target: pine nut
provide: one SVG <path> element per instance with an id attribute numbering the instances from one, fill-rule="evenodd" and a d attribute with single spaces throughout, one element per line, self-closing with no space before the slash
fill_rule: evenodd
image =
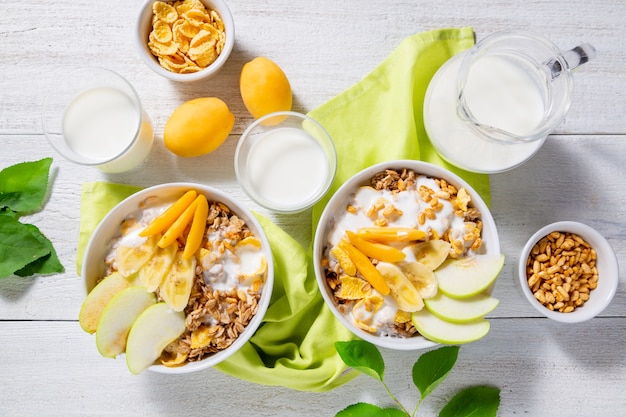
<path id="1" fill-rule="evenodd" d="M 598 274 L 596 264 L 597 254 L 583 238 L 573 233 L 556 231 L 549 234 L 538 241 L 533 247 L 526 262 L 526 273 L 528 285 L 536 299 L 549 310 L 568 313 L 583 305 L 589 298 L 591 290 L 597 288 Z"/>

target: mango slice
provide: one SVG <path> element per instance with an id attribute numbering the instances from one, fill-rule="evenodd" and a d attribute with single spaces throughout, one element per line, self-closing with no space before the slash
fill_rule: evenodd
<path id="1" fill-rule="evenodd" d="M 362 252 L 369 257 L 382 261 L 392 263 L 402 261 L 406 256 L 406 254 L 400 250 L 394 247 L 381 243 L 368 241 L 358 237 L 354 232 L 348 231 L 346 233 L 351 243 Z"/>
<path id="2" fill-rule="evenodd" d="M 400 227 L 366 227 L 364 228 L 360 228 L 357 232 L 357 236 L 365 240 L 383 243 L 400 242 L 407 242 L 420 240 L 427 236 L 425 232 L 417 229 Z"/>
<path id="3" fill-rule="evenodd" d="M 343 240 L 339 242 L 339 247 L 348 253 L 349 256 L 354 263 L 358 271 L 377 291 L 383 295 L 389 294 L 390 289 L 383 277 L 370 261 L 368 257 L 355 247 L 346 241 Z"/>
<path id="4" fill-rule="evenodd" d="M 197 194 L 196 190 L 189 190 L 155 219 L 143 230 L 139 234 L 140 236 L 145 237 L 164 232 L 166 230 L 173 224 L 194 200 Z"/>

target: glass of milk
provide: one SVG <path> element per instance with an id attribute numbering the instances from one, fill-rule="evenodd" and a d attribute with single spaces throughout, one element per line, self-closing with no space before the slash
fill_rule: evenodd
<path id="1" fill-rule="evenodd" d="M 72 72 L 59 81 L 44 103 L 42 121 L 43 129 L 46 137 L 54 148 L 67 159 L 78 164 L 95 166 L 107 173 L 117 173 L 131 170 L 141 163 L 149 154 L 153 141 L 153 128 L 149 117 L 143 109 L 137 93 L 127 80 L 115 72 L 102 68 L 84 68 Z"/>
<path id="2" fill-rule="evenodd" d="M 454 56 L 439 69 L 429 84 L 424 101 L 424 123 L 429 138 L 440 155 L 452 164 L 469 171 L 483 173 L 496 173 L 511 169 L 525 162 L 537 152 L 551 132 L 562 122 L 570 108 L 573 84 L 572 71 L 595 56 L 595 49 L 590 45 L 584 44 L 565 52 L 546 39 L 531 33 L 519 31 L 501 31 L 488 36 L 469 50 Z"/>
<path id="3" fill-rule="evenodd" d="M 302 211 L 311 207 L 325 195 L 333 181 L 337 165 L 336 151 L 331 137 L 321 124 L 306 115 L 295 112 L 275 112 L 260 118 L 251 124 L 243 133 L 238 143 L 235 153 L 235 173 L 240 184 L 248 196 L 259 205 L 275 212 L 290 213 Z"/>

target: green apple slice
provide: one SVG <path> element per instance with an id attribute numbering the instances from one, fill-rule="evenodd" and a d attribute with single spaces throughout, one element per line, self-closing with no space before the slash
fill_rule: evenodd
<path id="1" fill-rule="evenodd" d="M 156 296 L 152 293 L 147 291 L 145 287 L 141 286 L 134 286 L 125 289 L 116 294 L 106 306 L 99 321 L 96 333 L 96 345 L 98 350 L 102 356 L 112 358 L 125 351 L 128 333 L 138 316 L 151 305 L 156 304 Z"/>
<path id="2" fill-rule="evenodd" d="M 466 258 L 447 260 L 434 272 L 438 280 L 439 290 L 449 297 L 456 298 L 467 298 L 472 297 L 486 290 L 495 280 L 499 274 L 504 264 L 504 255 L 478 255 Z"/>
<path id="3" fill-rule="evenodd" d="M 185 330 L 185 317 L 184 312 L 177 312 L 173 310 L 164 302 L 160 302 L 149 307 L 141 313 L 131 328 L 128 337 L 126 347 L 126 360 L 129 370 L 134 374 L 139 374 L 155 362 L 160 356 L 164 348 L 170 343 L 178 338 Z"/>
<path id="4" fill-rule="evenodd" d="M 481 318 L 496 308 L 500 301 L 486 294 L 479 294 L 473 297 L 464 299 L 459 299 L 451 298 L 442 293 L 438 293 L 435 297 L 424 300 L 426 308 L 434 315 L 449 322 L 462 323 L 473 321 Z"/>
<path id="5" fill-rule="evenodd" d="M 133 285 L 137 275 L 132 275 L 127 278 L 117 272 L 113 272 L 98 283 L 89 293 L 83 302 L 79 314 L 79 323 L 82 329 L 92 335 L 96 330 L 102 313 L 109 301 L 120 291 Z"/>
<path id="6" fill-rule="evenodd" d="M 478 340 L 483 337 L 489 332 L 490 324 L 486 319 L 480 319 L 465 323 L 454 323 L 443 320 L 435 316 L 426 309 L 423 309 L 412 314 L 412 322 L 421 335 L 435 342 L 443 344 L 463 344 L 472 342 Z"/>

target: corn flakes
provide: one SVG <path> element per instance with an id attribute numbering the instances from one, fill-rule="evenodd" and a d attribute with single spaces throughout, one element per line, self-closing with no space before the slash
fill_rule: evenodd
<path id="1" fill-rule="evenodd" d="M 149 36 L 148 43 L 149 48 L 162 67 L 172 72 L 183 74 L 197 72 L 209 66 L 216 60 L 223 49 L 225 41 L 225 35 L 224 24 L 217 12 L 206 8 L 200 0 L 179 0 L 174 2 L 156 1 L 153 5 L 153 11 L 152 30 Z"/>
<path id="2" fill-rule="evenodd" d="M 371 285 L 364 280 L 363 279 L 346 275 L 342 275 L 340 278 L 341 284 L 341 288 L 337 296 L 342 299 L 354 300 L 358 300 L 367 297 L 371 294 L 372 290 Z"/>

